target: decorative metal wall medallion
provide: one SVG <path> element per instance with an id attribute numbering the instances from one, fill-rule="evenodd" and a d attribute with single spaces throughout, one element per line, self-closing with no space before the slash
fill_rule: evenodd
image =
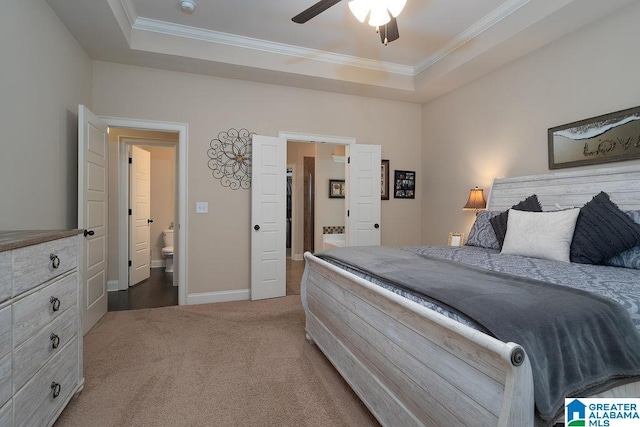
<path id="1" fill-rule="evenodd" d="M 245 189 L 249 189 L 251 185 L 251 140 L 254 133 L 244 129 L 237 130 L 232 128 L 227 131 L 220 132 L 217 139 L 213 139 L 210 143 L 210 148 L 207 152 L 209 158 L 208 167 L 213 170 L 212 175 L 221 182 L 223 186 L 236 190 L 240 188 Z"/>

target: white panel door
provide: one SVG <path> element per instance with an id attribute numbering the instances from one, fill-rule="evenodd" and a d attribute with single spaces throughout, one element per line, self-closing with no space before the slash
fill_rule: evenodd
<path id="1" fill-rule="evenodd" d="M 346 147 L 347 155 L 349 159 L 346 172 L 346 183 L 347 187 L 346 202 L 348 213 L 346 220 L 347 227 L 346 234 L 346 246 L 361 246 L 380 245 L 381 191 L 381 147 L 377 145 L 354 144 Z"/>
<path id="2" fill-rule="evenodd" d="M 80 260 L 80 266 L 83 284 L 81 295 L 83 333 L 87 333 L 107 311 L 107 277 L 108 200 L 107 185 L 108 148 L 107 125 L 96 117 L 92 112 L 82 105 L 79 105 L 78 118 L 78 229 L 86 229 Z"/>
<path id="3" fill-rule="evenodd" d="M 287 139 L 254 135 L 252 141 L 252 187 L 251 260 L 251 299 L 254 300 L 284 296 L 286 292 L 286 159 Z"/>
<path id="4" fill-rule="evenodd" d="M 151 153 L 138 147 L 132 145 L 130 175 L 130 202 L 131 210 L 129 232 L 129 251 L 131 262 L 129 273 L 129 286 L 132 286 L 150 277 L 150 225 L 151 221 L 150 216 L 150 161 Z"/>

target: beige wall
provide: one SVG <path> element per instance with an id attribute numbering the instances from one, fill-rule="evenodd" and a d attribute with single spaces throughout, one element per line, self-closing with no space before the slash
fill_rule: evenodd
<path id="1" fill-rule="evenodd" d="M 0 126 L 2 133 L 0 168 L 0 230 L 28 229 L 57 229 L 77 227 L 77 106 L 81 103 L 91 107 L 91 60 L 44 1 L 3 2 L 0 23 L 3 35 L 0 39 L 1 62 L 0 71 Z"/>
<path id="2" fill-rule="evenodd" d="M 187 292 L 191 294 L 248 289 L 250 276 L 250 190 L 230 190 L 213 177 L 207 165 L 209 143 L 219 132 L 234 128 L 245 128 L 258 134 L 277 135 L 280 130 L 355 137 L 359 143 L 381 144 L 383 158 L 391 159 L 391 168 L 416 170 L 421 177 L 422 110 L 420 105 L 291 88 L 100 62 L 94 62 L 93 86 L 94 112 L 103 115 L 188 123 L 188 212 L 189 218 L 187 266 L 188 272 Z M 391 200 L 382 202 L 382 243 L 388 245 L 419 244 L 421 226 L 421 194 L 414 200 Z M 209 214 L 194 214 L 196 201 L 209 202 Z"/>
<path id="3" fill-rule="evenodd" d="M 469 189 L 477 185 L 484 188 L 486 197 L 494 177 L 505 177 L 549 172 L 547 152 L 547 128 L 640 105 L 640 59 L 637 43 L 640 38 L 640 2 L 635 2 L 608 18 L 588 26 L 468 85 L 425 105 L 423 109 L 423 174 L 420 180 L 423 187 L 423 244 L 446 244 L 448 231 L 460 231 L 467 235 L 474 219 L 473 213 L 461 209 L 468 197 Z"/>

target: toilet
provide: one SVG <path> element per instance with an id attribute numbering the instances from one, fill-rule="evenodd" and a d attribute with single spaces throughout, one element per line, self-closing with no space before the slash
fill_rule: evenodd
<path id="1" fill-rule="evenodd" d="M 173 263 L 174 241 L 174 230 L 164 230 L 162 234 L 164 246 L 161 251 L 162 256 L 166 259 L 166 265 L 165 272 L 173 273 Z"/>

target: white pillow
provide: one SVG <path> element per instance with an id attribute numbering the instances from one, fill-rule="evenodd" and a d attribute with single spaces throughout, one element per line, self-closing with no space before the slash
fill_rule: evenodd
<path id="1" fill-rule="evenodd" d="M 529 212 L 510 209 L 508 217 L 507 230 L 501 253 L 568 262 L 570 261 L 570 249 L 577 218 L 581 209 L 575 208 L 561 211 L 545 212 Z"/>

